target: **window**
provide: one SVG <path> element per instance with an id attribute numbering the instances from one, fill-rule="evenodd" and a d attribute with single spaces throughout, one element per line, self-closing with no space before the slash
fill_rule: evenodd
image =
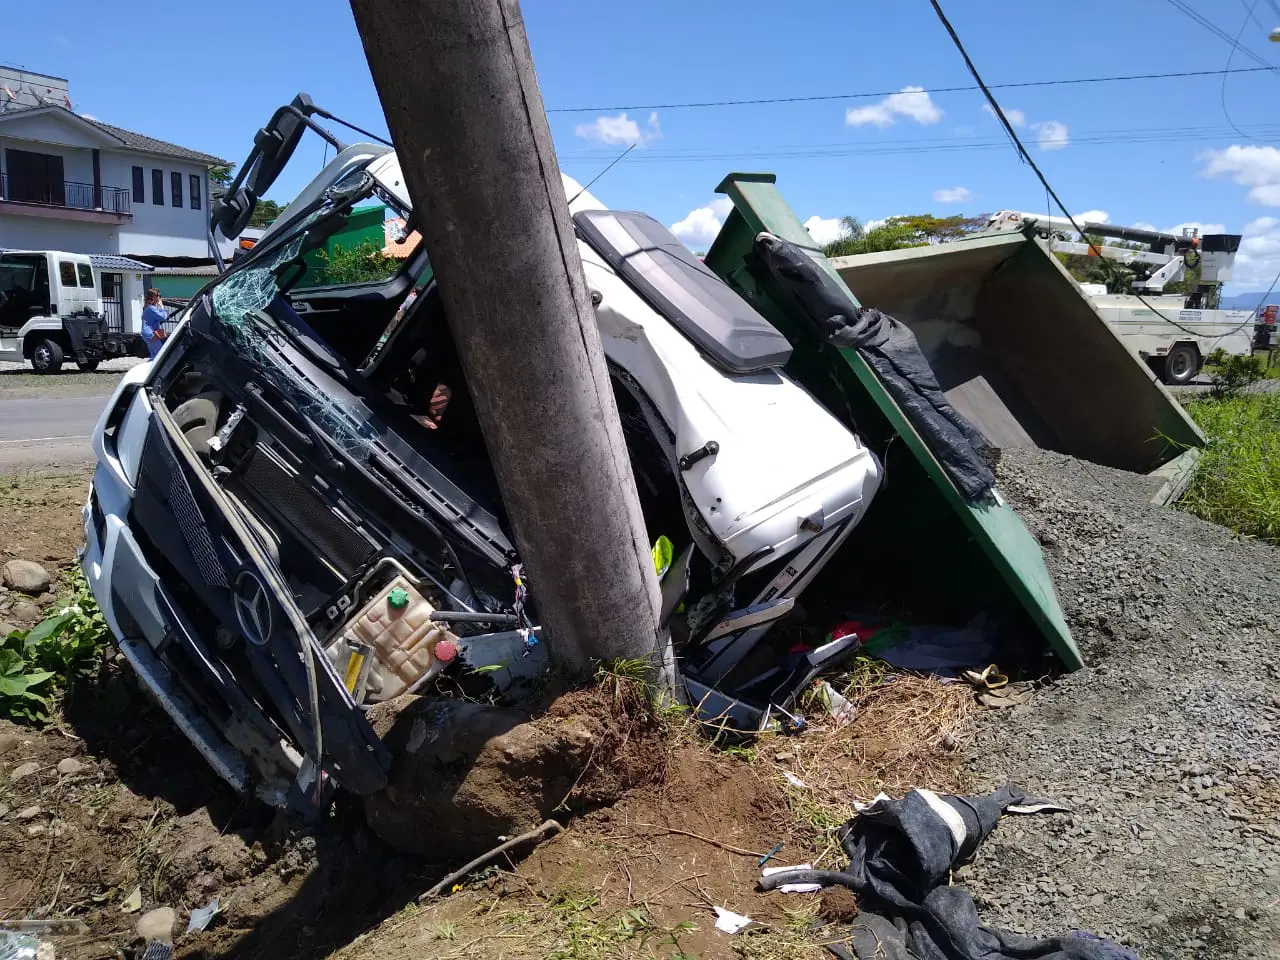
<path id="1" fill-rule="evenodd" d="M 183 207 L 183 199 L 182 195 L 183 189 L 182 175 L 177 172 L 171 172 L 171 204 L 175 207 Z"/>
<path id="2" fill-rule="evenodd" d="M 65 287 L 75 287 L 78 285 L 75 264 L 67 261 L 59 261 L 59 274 L 61 284 Z"/>
<path id="3" fill-rule="evenodd" d="M 153 205 L 164 205 L 163 186 L 163 171 L 152 169 L 152 191 L 153 195 L 152 200 Z"/>
<path id="4" fill-rule="evenodd" d="M 200 176 L 193 174 L 189 176 L 190 184 L 190 208 L 194 210 L 201 210 L 201 202 L 202 186 Z"/>
<path id="5" fill-rule="evenodd" d="M 80 287 L 92 289 L 95 285 L 92 271 L 92 267 L 88 264 L 81 263 L 77 265 Z"/>
<path id="6" fill-rule="evenodd" d="M 8 183 L 7 200 L 61 206 L 66 206 L 66 186 L 64 182 L 63 157 L 13 149 L 5 149 Z"/>
<path id="7" fill-rule="evenodd" d="M 144 176 L 144 168 L 137 166 L 132 166 L 132 199 L 134 203 L 140 204 L 145 202 Z"/>

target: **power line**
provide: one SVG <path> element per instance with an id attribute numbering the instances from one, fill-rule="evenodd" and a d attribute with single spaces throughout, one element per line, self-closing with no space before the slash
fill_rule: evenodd
<path id="1" fill-rule="evenodd" d="M 733 106 L 769 105 L 877 98 L 898 94 L 902 90 L 827 94 L 772 98 L 732 99 L 705 101 L 549 108 L 546 113 L 580 113 L 640 110 L 711 108 Z M 1187 71 L 1012 82 L 989 85 L 988 89 L 1015 89 L 1134 81 L 1216 76 L 1224 73 L 1243 74 L 1274 71 L 1275 67 L 1255 56 L 1261 62 L 1261 66 L 1216 70 Z M 974 91 L 982 88 L 975 85 L 926 88 L 918 92 L 933 94 Z"/>
<path id="2" fill-rule="evenodd" d="M 1010 143 L 1007 139 L 983 138 L 925 138 L 888 138 L 870 143 L 832 142 L 782 145 L 768 148 L 720 149 L 671 149 L 653 148 L 627 156 L 626 163 L 667 163 L 713 161 L 741 162 L 750 161 L 807 159 L 833 159 L 904 154 L 918 152 L 945 153 L 961 151 L 1003 149 Z M 1104 130 L 1071 134 L 1071 147 L 1175 142 L 1213 141 L 1231 133 L 1233 128 L 1219 125 L 1198 127 L 1171 127 Z M 598 152 L 583 150 L 558 154 L 563 161 L 596 161 L 601 156 Z M 1262 136 L 1280 139 L 1280 125 L 1269 124 L 1252 127 Z"/>
<path id="3" fill-rule="evenodd" d="M 1215 24 L 1182 0 L 1166 0 L 1169 4 L 1220 39 L 1237 49 L 1260 66 L 1269 70 L 1280 72 L 1278 68 L 1247 47 L 1239 45 L 1237 41 Z"/>
<path id="4" fill-rule="evenodd" d="M 1224 69 L 1229 69 L 1236 52 L 1242 50 L 1240 43 L 1243 34 L 1251 19 L 1257 22 L 1253 14 L 1260 0 L 1254 0 L 1251 4 L 1246 0 L 1241 1 L 1247 8 L 1245 17 L 1232 43 L 1232 48 L 1228 55 L 1227 61 Z M 1246 139 L 1262 142 L 1257 138 L 1246 133 L 1236 125 L 1228 109 L 1226 96 L 1227 76 L 1225 72 L 1221 78 L 1220 91 L 1220 104 L 1224 117 L 1236 133 Z"/>
<path id="5" fill-rule="evenodd" d="M 937 16 L 964 60 L 967 68 L 1010 137 L 1022 159 L 1033 171 L 1049 195 L 1078 234 L 1085 238 L 1085 233 L 1051 185 L 1022 142 L 993 95 L 989 86 L 985 84 L 952 25 L 940 6 L 938 0 L 929 0 Z M 1157 316 L 1181 330 L 1194 336 L 1200 336 L 1196 332 L 1187 328 L 1165 316 L 1141 294 L 1136 294 L 1137 298 Z M 1098 257 L 1106 270 L 1115 278 L 1112 266 L 1105 258 Z M 1237 330 L 1246 325 L 1241 323 Z"/>

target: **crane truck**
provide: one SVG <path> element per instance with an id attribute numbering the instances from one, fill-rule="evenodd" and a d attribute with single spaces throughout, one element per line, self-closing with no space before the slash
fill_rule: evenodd
<path id="1" fill-rule="evenodd" d="M 1084 284 L 1080 286 L 1099 314 L 1164 383 L 1174 385 L 1192 382 L 1210 354 L 1219 348 L 1229 354 L 1250 355 L 1259 339 L 1255 311 L 1219 309 L 1222 283 L 1229 281 L 1242 236 L 1234 234 L 1199 234 L 1195 228 L 1184 228 L 1181 236 L 1153 230 L 1092 222 L 1079 223 L 1085 235 L 1119 241 L 1126 245 L 1096 244 L 1085 239 L 1069 219 L 1015 211 L 999 211 L 990 217 L 984 233 L 1019 231 L 1031 233 L 1046 241 L 1055 253 L 1101 257 L 1138 269 L 1130 293 L 1109 292 L 1102 284 Z M 1188 294 L 1165 294 L 1165 286 L 1182 281 L 1188 268 L 1200 268 L 1199 284 Z"/>

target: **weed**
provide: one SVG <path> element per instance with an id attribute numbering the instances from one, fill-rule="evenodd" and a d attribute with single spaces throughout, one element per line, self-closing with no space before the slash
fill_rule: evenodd
<path id="1" fill-rule="evenodd" d="M 15 631 L 0 639 L 0 717 L 36 724 L 47 722 L 51 694 L 94 669 L 109 635 L 107 626 L 83 577 L 76 576 L 73 596 L 58 612 L 28 631 Z"/>
<path id="2" fill-rule="evenodd" d="M 1186 409 L 1208 436 L 1209 444 L 1203 452 L 1195 475 L 1180 502 L 1182 508 L 1204 519 L 1227 527 L 1239 533 L 1274 543 L 1280 543 L 1280 395 L 1263 394 L 1224 398 L 1198 398 L 1187 403 Z"/>
<path id="3" fill-rule="evenodd" d="M 1210 368 L 1211 394 L 1219 400 L 1238 396 L 1249 387 L 1268 376 L 1267 362 L 1262 357 L 1227 354 L 1219 347 L 1207 358 L 1206 366 Z"/>
<path id="4" fill-rule="evenodd" d="M 430 932 L 435 939 L 440 940 L 453 941 L 456 937 L 456 926 L 451 920 L 429 925 Z"/>

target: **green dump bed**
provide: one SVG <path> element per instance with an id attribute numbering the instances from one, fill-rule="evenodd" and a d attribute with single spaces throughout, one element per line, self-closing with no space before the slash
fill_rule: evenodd
<path id="1" fill-rule="evenodd" d="M 821 338 L 804 319 L 790 314 L 767 272 L 753 262 L 754 237 L 764 230 L 807 249 L 816 262 L 841 284 L 845 285 L 775 187 L 772 174 L 732 174 L 717 188 L 735 204 L 704 262 L 750 302 L 784 334 L 795 348 L 786 370 L 879 453 L 885 465 L 886 481 L 864 519 L 822 574 L 826 583 L 810 588 L 809 595 L 835 596 L 868 611 L 910 609 L 941 622 L 962 622 L 981 610 L 1013 617 L 1035 635 L 1025 637 L 1027 647 L 1047 645 L 1069 670 L 1084 664 L 1064 617 L 1039 545 L 1016 514 L 997 493 L 973 504 L 965 500 L 881 382 L 855 350 L 835 347 Z"/>

